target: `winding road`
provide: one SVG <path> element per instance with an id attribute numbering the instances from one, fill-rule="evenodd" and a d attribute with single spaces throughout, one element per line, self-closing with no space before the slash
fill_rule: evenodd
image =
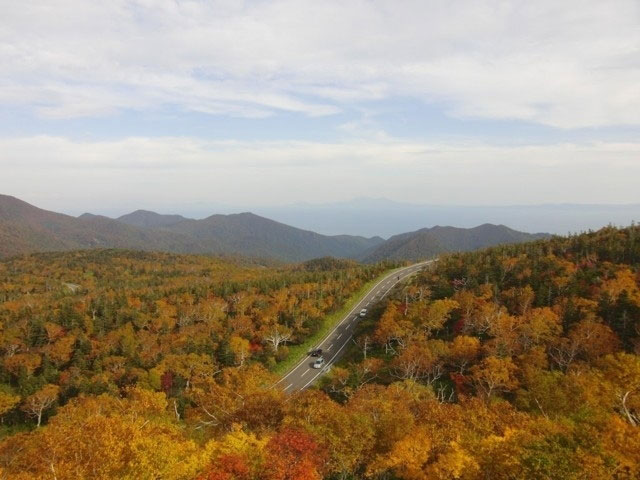
<path id="1" fill-rule="evenodd" d="M 325 337 L 315 348 L 322 348 L 325 361 L 325 368 L 317 369 L 311 368 L 315 358 L 306 356 L 275 384 L 288 393 L 307 388 L 311 385 L 322 375 L 327 372 L 330 367 L 339 357 L 353 336 L 354 329 L 360 318 L 358 314 L 361 309 L 368 308 L 385 297 L 393 287 L 434 261 L 430 260 L 405 267 L 387 275 L 368 291 L 360 302 L 356 304 L 353 308 Z"/>

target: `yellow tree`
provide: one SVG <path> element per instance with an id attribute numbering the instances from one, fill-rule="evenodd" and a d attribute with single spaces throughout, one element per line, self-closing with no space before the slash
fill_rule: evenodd
<path id="1" fill-rule="evenodd" d="M 4 391 L 0 391 L 0 417 L 6 413 L 12 410 L 20 401 L 20 395 L 14 395 L 10 393 Z"/>
<path id="2" fill-rule="evenodd" d="M 510 358 L 502 358 L 493 356 L 489 356 L 482 361 L 482 363 L 471 368 L 471 374 L 473 381 L 479 392 L 483 394 L 486 399 L 490 399 L 496 392 L 505 392 L 514 390 L 518 385 L 518 381 L 516 377 L 517 367 Z"/>
<path id="3" fill-rule="evenodd" d="M 240 366 L 244 365 L 245 362 L 249 355 L 249 349 L 250 345 L 248 340 L 239 336 L 235 335 L 230 338 L 229 343 L 229 347 L 234 356 L 235 363 Z"/>
<path id="4" fill-rule="evenodd" d="M 602 358 L 598 365 L 602 369 L 606 379 L 613 384 L 618 407 L 621 413 L 631 425 L 636 426 L 640 425 L 640 358 L 636 355 L 621 352 L 612 355 L 608 355 Z"/>
<path id="5" fill-rule="evenodd" d="M 40 390 L 26 398 L 21 408 L 26 414 L 37 419 L 37 426 L 40 427 L 43 413 L 54 404 L 57 400 L 60 388 L 57 385 L 47 384 Z"/>
<path id="6" fill-rule="evenodd" d="M 172 416 L 167 414 L 164 394 L 134 389 L 126 393 L 128 398 L 120 399 L 104 395 L 97 397 L 78 397 L 62 408 L 47 425 L 31 433 L 18 435 L 5 439 L 0 445 L 0 458 L 8 460 L 4 466 L 9 478 L 19 473 L 27 475 L 23 478 L 52 478 L 78 480 L 90 478 L 104 480 L 117 478 L 130 479 L 148 479 L 159 478 L 175 480 L 186 480 L 194 478 L 207 461 L 203 451 L 192 441 L 185 439 L 182 429 L 172 421 Z"/>
<path id="7" fill-rule="evenodd" d="M 455 368 L 460 374 L 464 374 L 468 366 L 476 360 L 480 353 L 480 342 L 478 338 L 464 335 L 459 335 L 454 338 L 450 345 L 448 354 L 447 356 L 449 364 Z"/>

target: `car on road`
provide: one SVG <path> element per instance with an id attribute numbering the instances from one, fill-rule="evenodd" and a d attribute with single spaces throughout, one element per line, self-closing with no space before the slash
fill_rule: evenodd
<path id="1" fill-rule="evenodd" d="M 323 367 L 325 363 L 325 361 L 323 357 L 318 357 L 313 364 L 313 368 L 315 369 L 319 369 Z"/>
<path id="2" fill-rule="evenodd" d="M 359 314 L 360 317 L 365 317 L 367 313 L 367 309 L 365 308 L 366 309 L 362 309 Z"/>
<path id="3" fill-rule="evenodd" d="M 310 351 L 309 354 L 312 357 L 318 357 L 322 356 L 323 351 L 321 348 L 317 348 Z"/>

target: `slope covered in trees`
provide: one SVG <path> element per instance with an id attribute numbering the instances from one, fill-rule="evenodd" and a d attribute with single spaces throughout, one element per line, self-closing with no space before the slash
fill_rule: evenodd
<path id="1" fill-rule="evenodd" d="M 249 213 L 226 215 L 214 215 L 202 220 L 187 219 L 178 215 L 160 215 L 153 212 L 137 211 L 116 220 L 98 215 L 84 214 L 77 218 L 41 209 L 13 197 L 0 195 L 0 259 L 24 253 L 92 248 L 128 248 L 149 251 L 166 251 L 180 253 L 201 253 L 248 256 L 294 262 L 325 256 L 354 258 L 370 248 L 384 241 L 380 237 L 369 238 L 345 235 L 327 236 L 289 226 L 272 220 Z"/>
<path id="2" fill-rule="evenodd" d="M 141 478 L 241 480 L 324 479 L 631 479 L 640 477 L 640 227 L 619 230 L 612 228 L 593 233 L 442 257 L 436 267 L 390 295 L 360 326 L 351 351 L 318 388 L 287 396 L 273 385 L 276 379 L 264 367 L 277 359 L 275 344 L 251 339 L 242 332 L 258 332 L 267 312 L 280 312 L 282 325 L 294 329 L 305 299 L 315 301 L 325 294 L 368 274 L 352 265 L 325 260 L 282 271 L 227 264 L 190 257 L 142 257 L 107 253 L 103 262 L 86 254 L 32 258 L 2 264 L 4 300 L 2 314 L 4 346 L 2 406 L 5 436 L 0 445 L 0 465 L 6 478 Z M 227 307 L 224 317 L 217 317 L 215 305 Z M 200 308 L 211 305 L 213 318 Z M 117 290 L 122 282 L 131 290 Z"/>
<path id="3" fill-rule="evenodd" d="M 171 232 L 153 232 L 131 226 L 105 217 L 93 215 L 84 215 L 78 218 L 41 209 L 13 197 L 0 195 L 0 259 L 24 253 L 89 248 L 102 248 L 106 247 L 183 252 L 196 252 L 198 247 L 196 242 L 182 235 Z"/>
<path id="4" fill-rule="evenodd" d="M 502 225 L 483 224 L 473 228 L 461 228 L 442 226 L 436 226 L 393 236 L 381 245 L 372 248 L 363 254 L 362 260 L 369 263 L 385 260 L 404 260 L 417 261 L 435 257 L 442 253 L 462 251 L 470 251 L 497 245 L 529 242 L 537 239 L 548 238 L 548 234 L 531 234 L 514 230 Z"/>
<path id="5" fill-rule="evenodd" d="M 608 228 L 594 233 L 489 249 L 479 252 L 443 256 L 431 271 L 423 273 L 380 308 L 377 320 L 362 324 L 351 353 L 327 378 L 322 389 L 347 408 L 369 394 L 406 395 L 408 408 L 401 432 L 392 441 L 384 454 L 367 463 L 366 471 L 406 478 L 579 479 L 640 478 L 640 227 L 622 229 Z"/>

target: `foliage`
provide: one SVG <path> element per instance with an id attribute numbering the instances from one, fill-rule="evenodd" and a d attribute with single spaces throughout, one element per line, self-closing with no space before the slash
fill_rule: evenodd
<path id="1" fill-rule="evenodd" d="M 436 266 L 395 291 L 359 325 L 351 350 L 318 388 L 288 395 L 274 386 L 277 377 L 265 367 L 276 361 L 275 351 L 261 336 L 282 326 L 291 336 L 277 351 L 308 337 L 323 314 L 337 308 L 381 271 L 359 267 L 266 269 L 204 258 L 106 252 L 29 257 L 0 264 L 2 286 L 2 422 L 15 425 L 35 425 L 23 409 L 32 399 L 50 398 L 55 387 L 56 400 L 42 411 L 42 426 L 5 437 L 0 443 L 1 478 L 150 478 L 220 480 L 331 479 L 569 479 L 620 480 L 640 477 L 640 228 L 633 226 L 443 257 Z M 81 286 L 72 293 L 64 282 Z"/>

